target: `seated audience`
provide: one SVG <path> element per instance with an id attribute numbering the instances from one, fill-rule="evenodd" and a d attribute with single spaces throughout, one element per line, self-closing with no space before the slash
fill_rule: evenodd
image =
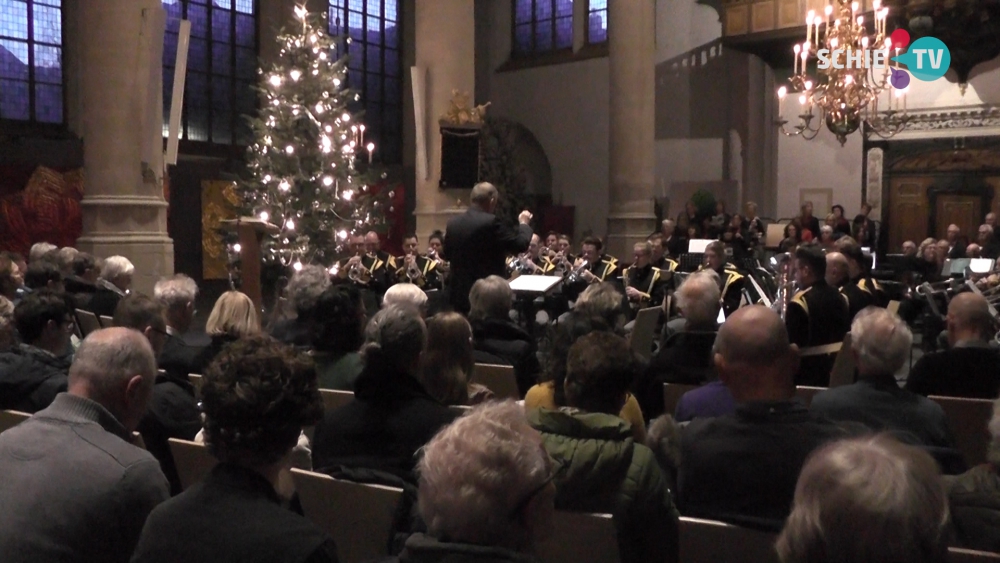
<path id="1" fill-rule="evenodd" d="M 314 330 L 312 348 L 320 388 L 327 389 L 353 391 L 355 383 L 363 368 L 363 361 L 359 350 L 364 341 L 364 330 L 366 313 L 360 292 L 352 285 L 336 285 L 326 289 L 317 300 L 313 314 L 317 322 Z"/>
<path id="2" fill-rule="evenodd" d="M 959 476 L 944 477 L 949 499 L 952 526 L 955 533 L 955 545 L 964 548 L 999 553 L 1000 549 L 1000 399 L 993 404 L 993 415 L 988 425 L 991 439 L 987 453 L 987 463 L 982 464 Z"/>
<path id="3" fill-rule="evenodd" d="M 823 447 L 810 456 L 796 484 L 793 509 L 775 546 L 781 563 L 829 563 L 833 562 L 874 563 L 900 562 L 915 563 L 945 563 L 948 559 L 948 510 L 947 499 L 933 460 L 928 454 L 914 447 L 901 444 L 885 434 L 839 441 Z"/>
<path id="4" fill-rule="evenodd" d="M 652 451 L 642 443 L 635 443 L 631 426 L 617 416 L 626 401 L 627 391 L 636 373 L 636 360 L 625 339 L 611 333 L 598 331 L 580 338 L 571 347 L 567 361 L 565 383 L 566 407 L 558 410 L 535 409 L 528 412 L 530 424 L 542 434 L 546 449 L 561 467 L 556 479 L 556 508 L 560 510 L 614 514 L 622 563 L 677 561 L 677 513 L 672 502 L 667 480 Z"/>
<path id="5" fill-rule="evenodd" d="M 28 263 L 35 263 L 44 259 L 54 251 L 58 251 L 58 247 L 56 245 L 46 242 L 39 242 L 32 245 L 29 250 Z"/>
<path id="6" fill-rule="evenodd" d="M 790 344 L 787 331 L 776 313 L 762 306 L 751 306 L 738 309 L 719 330 L 714 359 L 720 380 L 730 389 L 738 405 L 735 414 L 692 421 L 682 434 L 681 461 L 678 479 L 678 497 L 681 514 L 779 530 L 788 514 L 799 470 L 810 452 L 826 441 L 844 436 L 845 432 L 829 419 L 811 412 L 795 398 L 794 374 L 797 362 L 797 349 Z"/>
<path id="7" fill-rule="evenodd" d="M 195 365 L 200 367 L 209 365 L 226 345 L 243 337 L 255 335 L 261 332 L 261 328 L 255 305 L 247 295 L 239 291 L 231 290 L 222 294 L 216 302 L 206 323 L 206 332 L 211 339 L 210 343 L 194 360 Z"/>
<path id="8" fill-rule="evenodd" d="M 17 345 L 17 334 L 14 322 L 14 314 L 15 308 L 13 303 L 5 297 L 0 294 L 0 353 L 4 353 L 9 351 Z"/>
<path id="9" fill-rule="evenodd" d="M 132 563 L 236 561 L 245 562 L 337 562 L 335 541 L 309 521 L 281 506 L 278 482 L 303 427 L 314 424 L 321 417 L 322 405 L 312 364 L 293 349 L 263 334 L 243 338 L 222 352 L 206 371 L 202 392 L 205 415 L 205 436 L 208 449 L 219 462 L 205 480 L 156 508 L 147 518 Z"/>
<path id="10" fill-rule="evenodd" d="M 412 283 L 399 283 L 389 288 L 383 297 L 381 308 L 387 308 L 393 306 L 410 307 L 418 311 L 422 317 L 426 317 L 428 306 L 428 297 L 424 290 Z"/>
<path id="11" fill-rule="evenodd" d="M 997 259 L 1000 255 L 1000 245 L 998 245 L 994 232 L 994 228 L 987 224 L 983 224 L 978 228 L 977 237 L 977 242 L 980 247 L 982 258 Z"/>
<path id="12" fill-rule="evenodd" d="M 919 359 L 911 370 L 906 383 L 906 389 L 925 396 L 934 395 L 973 398 L 996 399 L 1000 390 L 1000 354 L 988 344 L 989 332 L 992 322 L 986 298 L 974 293 L 961 293 L 950 300 L 946 320 L 949 349 L 926 354 Z"/>
<path id="13" fill-rule="evenodd" d="M 71 296 L 76 308 L 86 310 L 93 295 L 97 290 L 98 270 L 96 258 L 87 253 L 77 252 L 71 262 L 69 274 L 64 276 L 64 285 L 66 293 Z"/>
<path id="14" fill-rule="evenodd" d="M 676 292 L 675 297 L 685 323 L 682 330 L 668 336 L 648 365 L 642 378 L 635 386 L 636 394 L 643 412 L 647 419 L 655 418 L 664 412 L 663 383 L 698 385 L 714 379 L 714 367 L 712 363 L 712 348 L 715 341 L 720 306 L 720 291 L 713 272 L 706 270 L 688 277 Z"/>
<path id="15" fill-rule="evenodd" d="M 905 443 L 929 447 L 950 448 L 954 446 L 944 413 L 940 406 L 926 398 L 899 388 L 894 375 L 906 364 L 912 343 L 912 334 L 906 324 L 896 315 L 884 309 L 869 306 L 855 317 L 851 327 L 852 340 L 850 352 L 857 367 L 858 379 L 856 383 L 831 389 L 818 393 L 811 402 L 811 410 L 837 421 L 847 421 L 860 423 L 877 432 L 886 431 Z"/>
<path id="16" fill-rule="evenodd" d="M 197 363 L 197 359 L 208 345 L 210 340 L 206 334 L 192 331 L 198 287 L 194 280 L 183 274 L 178 274 L 159 280 L 154 287 L 154 298 L 164 306 L 165 331 L 168 336 L 158 359 L 159 367 L 175 376 L 187 379 L 187 374 L 202 374 L 206 365 Z"/>
<path id="17" fill-rule="evenodd" d="M 511 319 L 509 314 L 513 303 L 513 294 L 507 281 L 498 276 L 490 276 L 473 283 L 469 298 L 471 307 L 469 318 L 473 332 L 473 344 L 476 350 L 498 357 L 506 364 L 513 366 L 519 390 L 522 397 L 536 382 L 541 369 L 537 356 L 537 347 L 533 338 L 521 327 Z"/>
<path id="18" fill-rule="evenodd" d="M 793 221 L 785 226 L 782 240 L 779 244 L 779 252 L 793 252 L 795 248 L 802 240 L 799 230 L 799 226 L 797 221 Z"/>
<path id="19" fill-rule="evenodd" d="M 70 370 L 68 393 L 61 393 L 49 407 L 14 428 L 0 434 L 0 532 L 0 550 L 5 561 L 129 562 L 147 516 L 156 505 L 169 498 L 167 483 L 155 459 L 148 452 L 129 443 L 150 398 L 156 371 L 155 356 L 142 335 L 124 328 L 111 328 L 92 332 L 80 346 Z"/>
<path id="20" fill-rule="evenodd" d="M 10 257 L 4 253 L 0 255 L 0 296 L 4 297 L 12 302 L 18 301 L 18 291 L 23 284 L 23 278 L 18 266 Z"/>
<path id="21" fill-rule="evenodd" d="M 125 297 L 131 285 L 135 268 L 129 260 L 122 256 L 112 256 L 105 259 L 97 283 L 97 290 L 89 302 L 89 310 L 98 316 L 112 316 L 119 301 Z"/>
<path id="22" fill-rule="evenodd" d="M 498 563 L 504 561 L 531 563 L 538 561 L 531 555 L 537 545 L 549 535 L 553 516 L 556 468 L 542 446 L 542 438 L 528 425 L 522 408 L 513 402 L 489 403 L 477 408 L 445 428 L 426 445 L 419 463 L 419 512 L 427 527 L 427 533 L 412 534 L 397 561 L 404 563 L 422 563 L 436 561 Z"/>
<path id="23" fill-rule="evenodd" d="M 54 400 L 57 394 L 67 389 L 67 376 L 72 358 L 64 356 L 69 347 L 74 324 L 72 308 L 64 296 L 47 291 L 41 291 L 29 295 L 17 304 L 14 314 L 14 321 L 21 343 L 6 353 L 0 353 L 0 408 L 33 413 L 45 408 Z"/>
<path id="24" fill-rule="evenodd" d="M 48 290 L 53 292 L 60 293 L 64 291 L 63 276 L 57 265 L 46 260 L 42 260 L 30 264 L 24 276 L 24 287 L 29 292 L 35 292 L 41 290 Z"/>
<path id="25" fill-rule="evenodd" d="M 909 258 L 913 258 L 917 256 L 917 248 L 916 243 L 911 240 L 907 240 L 902 243 L 901 248 L 901 253 L 905 256 Z"/>
<path id="26" fill-rule="evenodd" d="M 326 268 L 315 265 L 305 265 L 299 270 L 294 272 L 285 289 L 285 295 L 288 301 L 286 309 L 290 309 L 287 317 L 276 322 L 269 332 L 280 341 L 300 347 L 309 347 L 314 339 L 313 333 L 314 321 L 313 310 L 320 295 L 331 285 L 330 275 Z"/>
<path id="27" fill-rule="evenodd" d="M 417 312 L 406 308 L 392 307 L 378 312 L 366 327 L 366 341 L 361 351 L 365 366 L 355 383 L 355 399 L 351 403 L 327 413 L 322 422 L 317 425 L 313 443 L 313 466 L 319 469 L 331 470 L 340 466 L 385 472 L 412 483 L 416 482 L 413 472 L 416 452 L 437 432 L 457 417 L 453 411 L 430 396 L 419 381 L 419 365 L 427 340 L 425 324 Z"/>
<path id="28" fill-rule="evenodd" d="M 195 397 L 195 390 L 186 373 L 180 373 L 164 370 L 156 376 L 152 396 L 146 412 L 138 428 L 148 451 L 157 458 L 171 486 L 172 495 L 181 492 L 181 486 L 168 441 L 171 437 L 192 441 L 200 430 L 202 425 L 200 408 Z M 157 355 L 161 357 L 164 345 L 168 338 L 161 302 L 140 294 L 131 294 L 121 301 L 116 309 L 114 320 L 115 326 L 134 329 L 144 335 Z"/>
<path id="29" fill-rule="evenodd" d="M 484 386 L 471 383 L 475 363 L 473 355 L 472 330 L 466 318 L 456 312 L 438 313 L 426 321 L 427 331 L 427 347 L 421 359 L 420 381 L 425 389 L 433 398 L 446 405 L 469 405 L 481 403 L 492 398 L 494 394 Z"/>
<path id="30" fill-rule="evenodd" d="M 620 330 L 624 327 L 626 319 L 625 312 L 628 308 L 628 301 L 617 285 L 611 282 L 602 282 L 589 285 L 579 296 L 575 302 L 573 309 L 586 316 L 602 318 L 613 330 Z"/>
<path id="31" fill-rule="evenodd" d="M 57 250 L 55 254 L 55 258 L 54 262 L 60 270 L 61 274 L 65 278 L 73 274 L 73 264 L 75 259 L 80 253 L 78 250 L 72 247 L 64 247 Z"/>
<path id="32" fill-rule="evenodd" d="M 525 396 L 524 403 L 526 409 L 545 409 L 554 410 L 567 406 L 565 391 L 566 364 L 570 348 L 579 338 L 595 331 L 614 332 L 613 328 L 602 316 L 589 317 L 579 310 L 574 310 L 555 326 L 551 338 L 551 346 L 545 364 L 540 383 L 530 388 Z M 641 443 L 645 440 L 645 424 L 643 414 L 636 399 L 631 393 L 627 393 L 625 402 L 619 414 L 620 418 L 631 424 L 635 439 Z"/>

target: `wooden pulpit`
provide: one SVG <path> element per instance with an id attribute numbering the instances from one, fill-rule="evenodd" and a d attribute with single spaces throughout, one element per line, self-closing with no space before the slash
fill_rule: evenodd
<path id="1" fill-rule="evenodd" d="M 220 223 L 236 230 L 240 247 L 240 269 L 242 284 L 241 289 L 253 302 L 258 312 L 262 309 L 263 305 L 261 283 L 261 269 L 262 261 L 261 252 L 262 240 L 265 235 L 274 235 L 279 233 L 280 229 L 275 225 L 256 217 L 241 217 L 241 218 L 221 221 Z"/>

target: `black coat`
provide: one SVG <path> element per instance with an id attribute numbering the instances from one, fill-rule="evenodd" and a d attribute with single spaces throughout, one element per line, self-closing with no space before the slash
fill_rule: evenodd
<path id="1" fill-rule="evenodd" d="M 464 313 L 469 311 L 468 295 L 475 281 L 494 275 L 507 278 L 506 258 L 508 254 L 525 253 L 530 243 L 532 231 L 528 225 L 519 225 L 515 228 L 504 223 L 493 214 L 471 207 L 466 213 L 453 218 L 448 222 L 444 242 L 443 257 L 451 262 L 450 285 L 450 301 L 455 310 Z"/>
<path id="2" fill-rule="evenodd" d="M 995 466 L 991 464 L 982 464 L 959 476 L 944 478 L 948 491 L 951 519 L 958 546 L 963 548 L 993 552 L 1000 552 L 1000 477 Z"/>
<path id="3" fill-rule="evenodd" d="M 207 335 L 188 333 L 179 335 L 175 334 L 169 336 L 158 358 L 158 367 L 172 374 L 179 376 L 185 376 L 189 374 L 203 374 L 205 366 L 199 358 L 212 341 Z"/>
<path id="4" fill-rule="evenodd" d="M 117 293 L 111 290 L 99 286 L 91 298 L 87 309 L 99 317 L 104 316 L 113 317 L 116 307 L 123 297 Z"/>
<path id="5" fill-rule="evenodd" d="M 305 518 L 284 508 L 270 483 L 259 474 L 232 464 L 219 463 L 204 481 L 154 509 L 147 518 L 132 563 L 213 563 L 226 562 L 263 563 L 338 562 L 334 540 Z"/>
<path id="6" fill-rule="evenodd" d="M 90 302 L 97 290 L 97 285 L 75 275 L 70 275 L 65 278 L 64 283 L 65 291 L 71 298 L 76 308 L 86 310 L 89 306 Z"/>
<path id="7" fill-rule="evenodd" d="M 57 394 L 67 390 L 70 361 L 69 357 L 56 357 L 36 348 L 22 344 L 8 352 L 0 354 L 0 410 L 13 410 L 34 413 L 49 406 Z"/>
<path id="8" fill-rule="evenodd" d="M 484 319 L 472 321 L 474 346 L 478 351 L 485 352 L 501 358 L 505 363 L 514 367 L 520 393 L 523 398 L 529 388 L 537 383 L 537 376 L 542 370 L 536 354 L 537 348 L 535 343 L 525 330 L 510 320 Z"/>
<path id="9" fill-rule="evenodd" d="M 138 428 L 147 449 L 160 463 L 163 472 L 171 486 L 171 493 L 175 495 L 181 492 L 181 484 L 169 446 L 168 439 L 174 438 L 192 441 L 202 428 L 201 410 L 195 397 L 194 387 L 185 375 L 179 376 L 168 373 L 158 375 L 155 382 L 151 399 L 146 412 L 141 421 Z"/>
<path id="10" fill-rule="evenodd" d="M 635 394 L 645 419 L 650 420 L 664 413 L 665 407 L 664 402 L 663 383 L 669 383 L 692 385 L 700 385 L 714 378 L 714 368 L 712 352 L 717 333 L 713 331 L 682 331 L 669 336 L 634 386 Z"/>
<path id="11" fill-rule="evenodd" d="M 906 383 L 906 389 L 925 396 L 929 395 L 987 399 L 994 400 L 1000 393 L 1000 352 L 990 347 L 962 347 L 926 354 L 918 360 L 911 370 Z"/>
<path id="12" fill-rule="evenodd" d="M 313 466 L 317 470 L 337 466 L 373 469 L 396 475 L 411 483 L 417 482 L 414 473 L 417 451 L 431 439 L 441 428 L 454 420 L 457 415 L 449 408 L 433 399 L 416 379 L 406 374 L 376 374 L 366 371 L 355 382 L 355 400 L 341 408 L 328 412 L 315 429 L 312 454 Z"/>

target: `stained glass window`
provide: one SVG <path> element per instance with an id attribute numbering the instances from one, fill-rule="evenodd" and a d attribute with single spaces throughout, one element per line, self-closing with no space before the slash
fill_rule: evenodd
<path id="1" fill-rule="evenodd" d="M 607 32 L 608 10 L 608 0 L 589 0 L 588 6 L 587 35 L 587 44 L 594 44 L 606 42 L 608 38 Z"/>
<path id="2" fill-rule="evenodd" d="M 573 48 L 573 0 L 514 0 L 514 44 L 513 52 L 515 56 L 528 56 L 563 49 Z"/>
<path id="3" fill-rule="evenodd" d="M 399 0 L 329 0 L 329 30 L 332 35 L 343 38 L 348 57 L 348 86 L 360 94 L 360 109 L 364 110 L 365 135 L 366 143 L 370 138 L 376 145 L 375 158 L 385 164 L 398 164 L 402 162 L 402 94 L 401 17 Z M 351 43 L 345 42 L 349 36 Z"/>
<path id="4" fill-rule="evenodd" d="M 0 120 L 13 120 L 60 124 L 64 122 L 63 105 L 62 24 L 61 0 L 0 0 Z"/>
<path id="5" fill-rule="evenodd" d="M 255 0 L 163 0 L 167 21 L 163 58 L 164 135 L 167 135 L 180 21 L 185 18 L 191 22 L 191 30 L 180 139 L 224 145 L 247 145 L 253 136 L 243 116 L 253 114 L 256 109 L 256 94 L 252 87 L 256 80 L 257 58 L 257 12 Z"/>

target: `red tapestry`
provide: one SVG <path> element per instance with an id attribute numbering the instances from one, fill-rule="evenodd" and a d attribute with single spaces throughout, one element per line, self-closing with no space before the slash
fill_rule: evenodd
<path id="1" fill-rule="evenodd" d="M 0 199 L 0 250 L 8 250 L 27 255 L 31 245 L 37 242 L 48 242 L 61 247 L 74 245 L 82 230 L 81 202 L 83 195 L 83 172 L 80 168 L 65 173 L 39 166 L 32 172 L 22 190 L 14 192 L 8 184 Z M 17 174 L 5 169 L 0 174 L 6 176 L 9 183 Z"/>

